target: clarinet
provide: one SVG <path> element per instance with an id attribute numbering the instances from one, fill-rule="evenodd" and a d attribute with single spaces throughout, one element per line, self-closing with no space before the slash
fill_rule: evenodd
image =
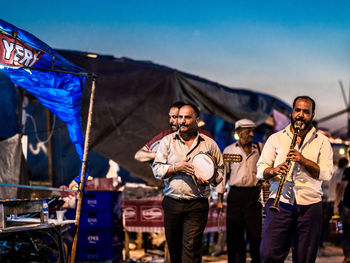
<path id="1" fill-rule="evenodd" d="M 277 192 L 275 199 L 273 203 L 269 208 L 270 210 L 275 212 L 279 212 L 279 205 L 280 197 L 284 187 L 286 180 L 288 174 L 291 167 L 291 162 L 289 158 L 287 158 L 286 161 L 288 168 L 287 172 L 281 176 L 281 178 Z M 302 129 L 304 125 L 303 124 L 301 121 L 297 121 L 294 126 L 295 132 L 293 136 L 291 144 L 289 149 L 294 149 L 295 146 L 297 141 L 297 138 L 301 129 Z"/>

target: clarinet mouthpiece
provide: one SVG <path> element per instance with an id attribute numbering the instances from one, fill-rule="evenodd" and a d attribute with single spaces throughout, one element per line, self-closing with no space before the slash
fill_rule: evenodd
<path id="1" fill-rule="evenodd" d="M 296 121 L 294 125 L 294 129 L 299 130 L 303 130 L 305 127 L 305 123 L 301 121 Z"/>

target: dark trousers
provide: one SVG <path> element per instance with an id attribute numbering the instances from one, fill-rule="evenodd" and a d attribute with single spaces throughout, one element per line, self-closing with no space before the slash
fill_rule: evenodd
<path id="1" fill-rule="evenodd" d="M 343 249 L 344 256 L 349 258 L 350 256 L 350 208 L 344 206 L 343 209 Z"/>
<path id="2" fill-rule="evenodd" d="M 177 200 L 170 197 L 164 197 L 162 205 L 164 210 L 164 223 L 166 238 L 170 255 L 171 263 L 200 263 L 202 256 L 202 242 L 203 234 L 207 221 L 209 208 L 208 199 L 203 198 L 192 200 Z"/>
<path id="3" fill-rule="evenodd" d="M 269 209 L 275 199 L 269 199 L 265 207 L 266 217 L 264 223 L 262 240 L 260 249 L 261 259 L 262 263 L 269 262 L 283 262 L 287 256 L 291 245 L 293 245 L 293 263 L 310 263 L 315 262 L 317 254 L 318 244 L 322 227 L 322 204 L 321 202 L 310 205 L 291 205 L 280 202 L 279 206 L 280 212 L 271 212 Z"/>
<path id="4" fill-rule="evenodd" d="M 333 210 L 334 202 L 322 202 L 323 217 L 322 224 L 322 231 L 319 243 L 319 246 L 322 247 L 323 245 L 323 243 L 326 239 L 329 232 L 329 222 L 331 219 L 333 214 Z"/>
<path id="5" fill-rule="evenodd" d="M 227 231 L 227 239 L 228 261 L 230 263 L 239 262 L 246 262 L 246 241 L 244 235 L 246 233 L 250 248 L 250 252 L 252 259 L 252 263 L 260 262 L 259 249 L 261 239 L 262 217 L 262 206 L 258 200 L 260 192 L 259 187 L 231 187 L 227 199 L 227 217 L 226 221 Z"/>

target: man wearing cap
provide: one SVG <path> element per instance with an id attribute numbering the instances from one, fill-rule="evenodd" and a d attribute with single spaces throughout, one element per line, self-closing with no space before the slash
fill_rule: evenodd
<path id="1" fill-rule="evenodd" d="M 257 170 L 256 165 L 260 155 L 260 150 L 259 145 L 253 144 L 253 140 L 255 124 L 251 120 L 245 119 L 241 119 L 235 123 L 235 129 L 239 138 L 237 142 L 230 145 L 224 149 L 224 159 L 231 154 L 236 157 L 235 160 L 225 162 L 225 172 L 226 180 L 230 188 L 227 199 L 227 220 L 226 224 L 227 230 L 227 238 L 228 262 L 246 262 L 246 242 L 244 237 L 245 231 L 250 245 L 250 254 L 252 259 L 252 263 L 260 262 L 259 249 L 261 238 L 262 212 L 262 207 L 259 201 L 260 190 L 257 184 L 258 180 L 256 177 Z"/>

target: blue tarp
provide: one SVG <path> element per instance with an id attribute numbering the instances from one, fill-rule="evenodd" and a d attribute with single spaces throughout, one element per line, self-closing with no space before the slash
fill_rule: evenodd
<path id="1" fill-rule="evenodd" d="M 0 19 L 0 34 L 1 38 L 0 47 L 0 68 L 11 80 L 15 84 L 23 88 L 35 96 L 39 101 L 43 105 L 55 114 L 61 120 L 66 123 L 71 141 L 75 144 L 76 151 L 82 161 L 83 156 L 84 142 L 81 126 L 81 104 L 82 90 L 86 80 L 85 76 L 50 71 L 51 69 L 76 73 L 85 72 L 85 70 L 71 63 L 43 42 L 31 34 L 12 25 Z M 44 70 L 28 69 L 22 67 L 40 68 Z"/>

